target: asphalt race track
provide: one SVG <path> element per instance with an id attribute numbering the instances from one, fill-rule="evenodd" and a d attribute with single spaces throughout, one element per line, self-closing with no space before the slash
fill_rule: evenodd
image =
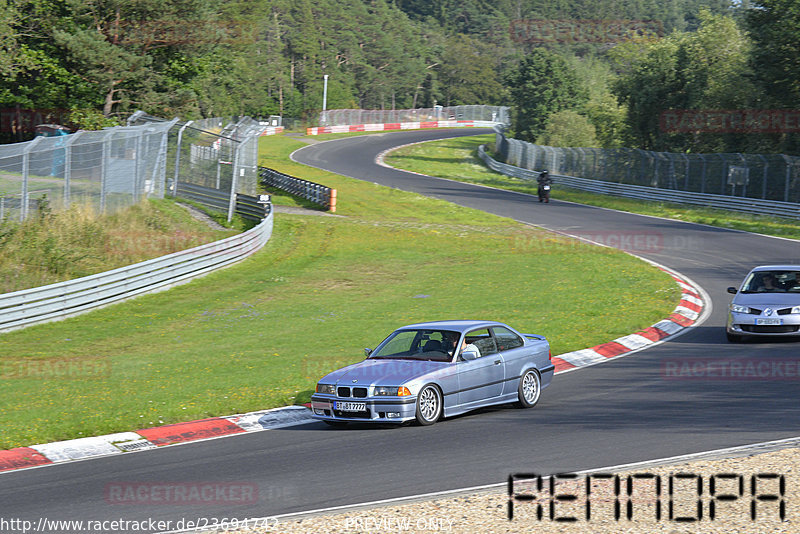
<path id="1" fill-rule="evenodd" d="M 514 472 L 543 473 L 571 472 L 798 436 L 800 432 L 799 380 L 667 380 L 661 366 L 686 358 L 716 358 L 741 362 L 798 358 L 800 340 L 728 344 L 723 329 L 729 297 L 724 288 L 738 284 L 746 271 L 756 264 L 800 262 L 800 243 L 785 240 L 559 202 L 557 182 L 550 205 L 539 204 L 531 196 L 410 174 L 374 164 L 375 155 L 395 145 L 488 131 L 471 129 L 403 132 L 354 137 L 314 144 L 294 153 L 297 161 L 396 188 L 414 191 L 558 231 L 609 240 L 623 235 L 627 244 L 644 235 L 647 245 L 631 251 L 676 270 L 704 288 L 714 303 L 708 320 L 675 339 L 627 357 L 557 376 L 535 409 L 494 408 L 450 419 L 431 427 L 376 428 L 353 425 L 341 431 L 316 423 L 134 453 L 0 474 L 0 517 L 38 522 L 43 517 L 49 520 L 171 520 L 175 529 L 179 520 L 259 517 L 502 482 Z M 241 484 L 257 488 L 257 499 L 226 503 L 223 495 L 206 504 L 182 506 L 155 502 L 120 505 L 107 498 L 109 488 L 123 483 L 165 484 Z"/>

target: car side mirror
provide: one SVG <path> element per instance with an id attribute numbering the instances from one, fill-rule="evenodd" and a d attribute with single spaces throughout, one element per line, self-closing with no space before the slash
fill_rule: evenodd
<path id="1" fill-rule="evenodd" d="M 728 293 L 732 294 L 736 294 L 738 291 L 736 287 L 728 287 L 727 290 Z"/>
<path id="2" fill-rule="evenodd" d="M 478 352 L 474 350 L 468 349 L 469 350 L 464 350 L 461 354 L 462 358 L 467 361 L 475 360 L 475 359 L 479 358 L 479 356 Z"/>
<path id="3" fill-rule="evenodd" d="M 364 348 L 364 352 L 366 357 L 369 357 L 373 351 L 373 349 L 371 348 Z"/>

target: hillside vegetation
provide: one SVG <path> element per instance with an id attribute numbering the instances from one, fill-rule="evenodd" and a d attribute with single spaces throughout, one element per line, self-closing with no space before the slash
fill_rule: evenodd
<path id="1" fill-rule="evenodd" d="M 794 109 L 799 99 L 800 14 L 792 0 L 765 0 L 731 3 L 721 0 L 616 1 L 468 0 L 141 0 L 130 2 L 39 0 L 0 0 L 0 101 L 5 109 L 3 135 L 6 142 L 30 138 L 30 129 L 9 126 L 13 115 L 35 122 L 65 122 L 88 129 L 115 123 L 137 108 L 158 116 L 190 119 L 215 116 L 277 114 L 302 121 L 313 121 L 322 105 L 323 75 L 329 75 L 327 108 L 397 109 L 464 104 L 513 105 L 515 136 L 561 145 L 626 146 L 672 151 L 797 152 L 797 135 L 790 127 L 773 131 L 705 133 L 663 131 L 658 120 L 664 110 Z"/>

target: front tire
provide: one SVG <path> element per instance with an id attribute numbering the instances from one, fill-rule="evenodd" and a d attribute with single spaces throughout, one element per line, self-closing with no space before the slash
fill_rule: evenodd
<path id="1" fill-rule="evenodd" d="M 539 374 L 534 370 L 530 369 L 524 373 L 520 380 L 518 388 L 518 406 L 524 408 L 530 408 L 536 405 L 541 395 L 541 380 Z"/>
<path id="2" fill-rule="evenodd" d="M 329 426 L 335 428 L 343 428 L 347 426 L 347 422 L 339 421 L 337 421 L 323 420 L 324 423 Z"/>
<path id="3" fill-rule="evenodd" d="M 420 392 L 417 399 L 416 420 L 420 425 L 426 426 L 434 424 L 441 416 L 443 408 L 442 396 L 439 390 L 433 385 L 426 385 Z"/>
<path id="4" fill-rule="evenodd" d="M 740 343 L 742 340 L 742 336 L 726 332 L 726 335 L 728 342 L 733 343 Z"/>

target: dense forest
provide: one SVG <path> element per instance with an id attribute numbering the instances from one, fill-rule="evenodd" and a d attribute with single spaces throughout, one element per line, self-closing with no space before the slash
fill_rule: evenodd
<path id="1" fill-rule="evenodd" d="M 52 120 L 90 129 L 116 123 L 137 108 L 158 116 L 191 118 L 238 115 L 264 116 L 275 114 L 311 122 L 322 105 L 323 74 L 329 75 L 327 108 L 395 109 L 466 104 L 511 105 L 514 111 L 513 134 L 519 138 L 555 145 L 618 147 L 623 146 L 686 152 L 717 151 L 798 153 L 797 118 L 792 113 L 800 99 L 800 0 L 760 0 L 752 5 L 746 1 L 702 0 L 295 0 L 0 0 L 0 105 L 6 118 L 11 110 L 47 110 Z M 3 119 L 3 142 L 29 139 L 30 132 L 11 132 Z M 767 119 L 752 116 L 753 110 L 773 110 Z"/>

